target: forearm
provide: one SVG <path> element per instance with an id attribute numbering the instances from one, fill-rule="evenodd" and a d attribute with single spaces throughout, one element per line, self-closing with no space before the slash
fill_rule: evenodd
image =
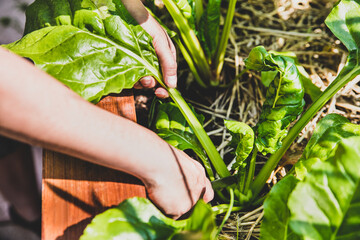
<path id="1" fill-rule="evenodd" d="M 130 121 L 107 112 L 85 101 L 51 77 L 24 60 L 0 48 L 0 99 L 0 134 L 25 142 L 38 145 L 103 165 L 127 172 L 143 179 L 147 177 L 145 171 L 153 171 L 156 166 L 163 163 L 161 159 L 156 163 L 149 163 L 146 159 L 151 159 L 151 155 L 160 151 L 169 152 L 170 150 L 167 144 L 159 139 L 154 133 Z"/>
<path id="2" fill-rule="evenodd" d="M 141 1 L 139 0 L 121 0 L 124 5 L 128 11 L 136 21 L 140 24 L 141 24 L 147 20 L 149 16 L 149 14 L 148 12 Z"/>

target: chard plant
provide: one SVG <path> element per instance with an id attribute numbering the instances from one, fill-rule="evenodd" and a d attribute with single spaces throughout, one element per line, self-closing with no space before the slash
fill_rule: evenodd
<path id="1" fill-rule="evenodd" d="M 222 0 L 211 0 L 207 1 L 197 0 L 162 0 L 177 27 L 180 37 L 172 38 L 178 46 L 188 64 L 189 68 L 193 74 L 194 78 L 199 85 L 203 87 L 218 86 L 220 83 L 220 77 L 223 67 L 226 48 L 235 11 L 236 0 L 229 0 L 224 26 L 220 35 L 220 28 L 221 6 Z"/>
<path id="2" fill-rule="evenodd" d="M 219 198 L 224 203 L 211 208 L 201 201 L 195 207 L 192 215 L 188 220 L 175 221 L 164 216 L 147 200 L 136 198 L 128 200 L 96 217 L 85 231 L 81 239 L 112 239 L 116 237 L 123 239 L 215 239 L 231 212 L 260 204 L 263 199 L 261 192 L 267 180 L 283 155 L 303 128 L 337 91 L 360 73 L 359 57 L 360 37 L 360 28 L 357 20 L 360 15 L 360 2 L 356 0 L 342 0 L 334 8 L 326 20 L 327 25 L 349 50 L 347 63 L 329 87 L 318 96 L 312 92 L 313 103 L 288 132 L 288 126 L 300 116 L 304 106 L 304 73 L 294 57 L 274 52 L 268 52 L 261 46 L 253 49 L 246 61 L 246 68 L 262 72 L 262 81 L 267 88 L 266 98 L 259 122 L 254 129 L 237 121 L 226 121 L 225 126 L 231 134 L 236 162 L 228 169 L 203 127 L 203 117 L 195 113 L 193 108 L 188 105 L 176 89 L 167 89 L 174 103 L 158 104 L 152 123 L 154 130 L 166 141 L 182 150 L 192 149 L 202 160 Z M 56 1 L 36 0 L 27 11 L 26 35 L 19 41 L 3 46 L 22 56 L 32 59 L 36 65 L 68 86 L 88 101 L 97 102 L 102 96 L 130 88 L 143 76 L 151 75 L 164 87 L 158 61 L 149 36 L 132 18 L 119 0 L 109 0 L 96 3 L 86 0 L 62 0 Z M 272 189 L 265 203 L 265 219 L 260 231 L 263 239 L 305 239 L 345 239 L 345 235 L 358 237 L 360 223 L 358 219 L 359 185 L 359 163 L 360 151 L 359 140 L 360 128 L 337 115 L 329 115 L 320 121 L 299 162 L 295 167 L 296 177 L 289 175 Z M 258 153 L 271 156 L 254 180 L 255 165 Z M 214 216 L 225 212 L 225 217 L 217 231 Z M 270 219 L 276 219 L 275 224 L 270 223 Z M 182 8 L 176 5 L 179 11 L 188 7 Z"/>

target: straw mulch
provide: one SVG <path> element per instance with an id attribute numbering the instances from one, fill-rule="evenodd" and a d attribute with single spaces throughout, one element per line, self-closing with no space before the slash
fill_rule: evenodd
<path id="1" fill-rule="evenodd" d="M 336 0 L 238 0 L 229 43 L 227 49 L 224 70 L 223 81 L 228 82 L 237 79 L 234 85 L 227 89 L 210 90 L 206 91 L 190 84 L 192 77 L 184 60 L 179 57 L 179 81 L 187 82 L 182 87 L 182 93 L 186 98 L 198 111 L 206 116 L 205 128 L 216 144 L 222 156 L 230 163 L 232 159 L 230 152 L 231 150 L 227 145 L 230 140 L 230 135 L 224 130 L 223 119 L 230 119 L 244 122 L 254 127 L 258 120 L 264 100 L 265 90 L 260 80 L 260 74 L 255 72 L 244 72 L 244 61 L 253 47 L 262 45 L 268 50 L 282 51 L 286 52 L 290 51 L 296 54 L 300 62 L 305 68 L 314 83 L 323 91 L 331 83 L 345 62 L 347 54 L 345 47 L 332 34 L 325 25 L 324 21 Z M 268 181 L 269 188 L 286 175 L 287 170 L 298 160 L 318 120 L 329 113 L 337 113 L 346 117 L 355 123 L 360 123 L 360 87 L 358 83 L 360 78 L 356 78 L 337 94 L 317 115 L 306 127 L 285 156 L 279 166 Z M 263 215 L 262 207 L 258 208 L 232 214 L 230 220 L 226 223 L 220 236 L 221 239 L 259 239 L 259 228 Z M 139 109 L 146 107 L 145 101 L 149 98 L 139 94 L 137 100 Z M 260 169 L 266 158 L 258 156 L 260 160 L 257 165 Z M 223 11 L 223 16 L 226 16 L 226 2 Z M 308 97 L 306 108 L 311 102 Z"/>

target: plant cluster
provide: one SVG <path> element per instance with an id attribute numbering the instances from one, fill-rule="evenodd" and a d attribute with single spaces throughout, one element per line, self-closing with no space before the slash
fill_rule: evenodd
<path id="1" fill-rule="evenodd" d="M 148 200 L 136 198 L 127 200 L 118 206 L 97 216 L 85 231 L 81 239 L 111 239 L 115 237 L 123 239 L 215 239 L 231 212 L 261 204 L 266 197 L 264 205 L 265 213 L 261 231 L 261 239 L 359 239 L 359 186 L 360 128 L 339 115 L 330 114 L 319 122 L 301 158 L 288 176 L 273 187 L 269 194 L 261 194 L 265 183 L 281 158 L 304 127 L 336 92 L 360 73 L 360 28 L 358 21 L 360 14 L 360 0 L 341 0 L 332 10 L 325 22 L 328 27 L 349 51 L 347 62 L 336 78 L 325 91 L 318 95 L 295 57 L 285 53 L 269 52 L 260 46 L 253 49 L 246 60 L 246 69 L 262 72 L 262 83 L 267 87 L 266 96 L 259 122 L 254 128 L 238 121 L 225 121 L 225 126 L 232 136 L 231 146 L 234 150 L 235 162 L 229 170 L 203 127 L 204 118 L 185 102 L 178 90 L 166 88 L 173 102 L 154 105 L 151 126 L 165 141 L 182 150 L 192 149 L 202 161 L 219 199 L 222 204 L 211 207 L 200 200 L 196 205 L 190 219 L 175 221 L 164 216 Z M 68 86 L 88 101 L 97 102 L 102 96 L 131 87 L 143 76 L 151 75 L 164 87 L 158 61 L 149 36 L 132 18 L 119 0 L 107 0 L 99 3 L 83 0 L 49 2 L 45 0 L 36 0 L 27 11 L 26 35 L 20 40 L 5 47 L 22 56 L 32 59 L 36 65 Z M 218 38 L 221 0 L 209 0 L 205 8 L 202 1 L 192 0 L 164 0 L 165 5 L 177 26 L 180 37 L 174 34 L 174 38 L 197 81 L 203 87 L 218 86 L 227 40 L 236 2 L 231 0 L 220 40 Z M 270 157 L 259 173 L 255 176 L 255 163 L 259 152 Z M 302 113 L 305 103 L 303 98 L 305 93 L 309 94 L 313 102 L 306 111 Z M 214 215 L 226 212 L 225 217 L 217 230 Z M 296 123 L 288 131 L 289 125 L 297 119 Z"/>

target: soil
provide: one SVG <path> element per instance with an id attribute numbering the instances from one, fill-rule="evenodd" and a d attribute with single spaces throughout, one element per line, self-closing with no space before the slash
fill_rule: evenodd
<path id="1" fill-rule="evenodd" d="M 196 85 L 184 59 L 178 55 L 179 89 L 187 101 L 193 105 L 197 111 L 205 115 L 205 129 L 218 147 L 221 154 L 229 164 L 233 157 L 228 153 L 232 150 L 225 145 L 230 139 L 230 135 L 225 132 L 223 125 L 223 119 L 230 119 L 244 122 L 254 127 L 258 120 L 265 94 L 265 90 L 260 81 L 260 74 L 255 72 L 247 72 L 240 76 L 241 72 L 244 68 L 244 61 L 253 47 L 263 45 L 266 49 L 281 52 L 292 52 L 296 54 L 300 62 L 306 70 L 314 84 L 323 90 L 331 83 L 345 62 L 347 54 L 346 49 L 324 24 L 325 19 L 336 1 L 332 0 L 238 0 L 230 38 L 227 48 L 225 63 L 222 77 L 223 83 L 227 83 L 234 79 L 238 79 L 233 86 L 226 89 L 203 89 Z M 359 76 L 345 87 L 324 106 L 315 118 L 307 125 L 293 145 L 283 158 L 279 166 L 268 181 L 268 189 L 287 174 L 286 173 L 299 158 L 318 120 L 329 113 L 337 113 L 347 117 L 352 123 L 360 123 L 360 93 Z M 220 239 L 259 239 L 259 226 L 262 216 L 262 207 L 255 209 L 249 209 L 243 212 L 233 213 L 230 219 L 225 225 L 221 234 Z M 136 90 L 135 95 L 139 123 L 147 126 L 147 116 L 153 96 L 152 90 L 147 92 Z M 266 157 L 258 157 L 258 168 L 266 161 Z M 311 99 L 307 96 L 305 110 L 311 103 Z M 223 17 L 226 13 L 227 2 L 224 1 Z M 235 234 L 238 228 L 240 235 Z"/>

